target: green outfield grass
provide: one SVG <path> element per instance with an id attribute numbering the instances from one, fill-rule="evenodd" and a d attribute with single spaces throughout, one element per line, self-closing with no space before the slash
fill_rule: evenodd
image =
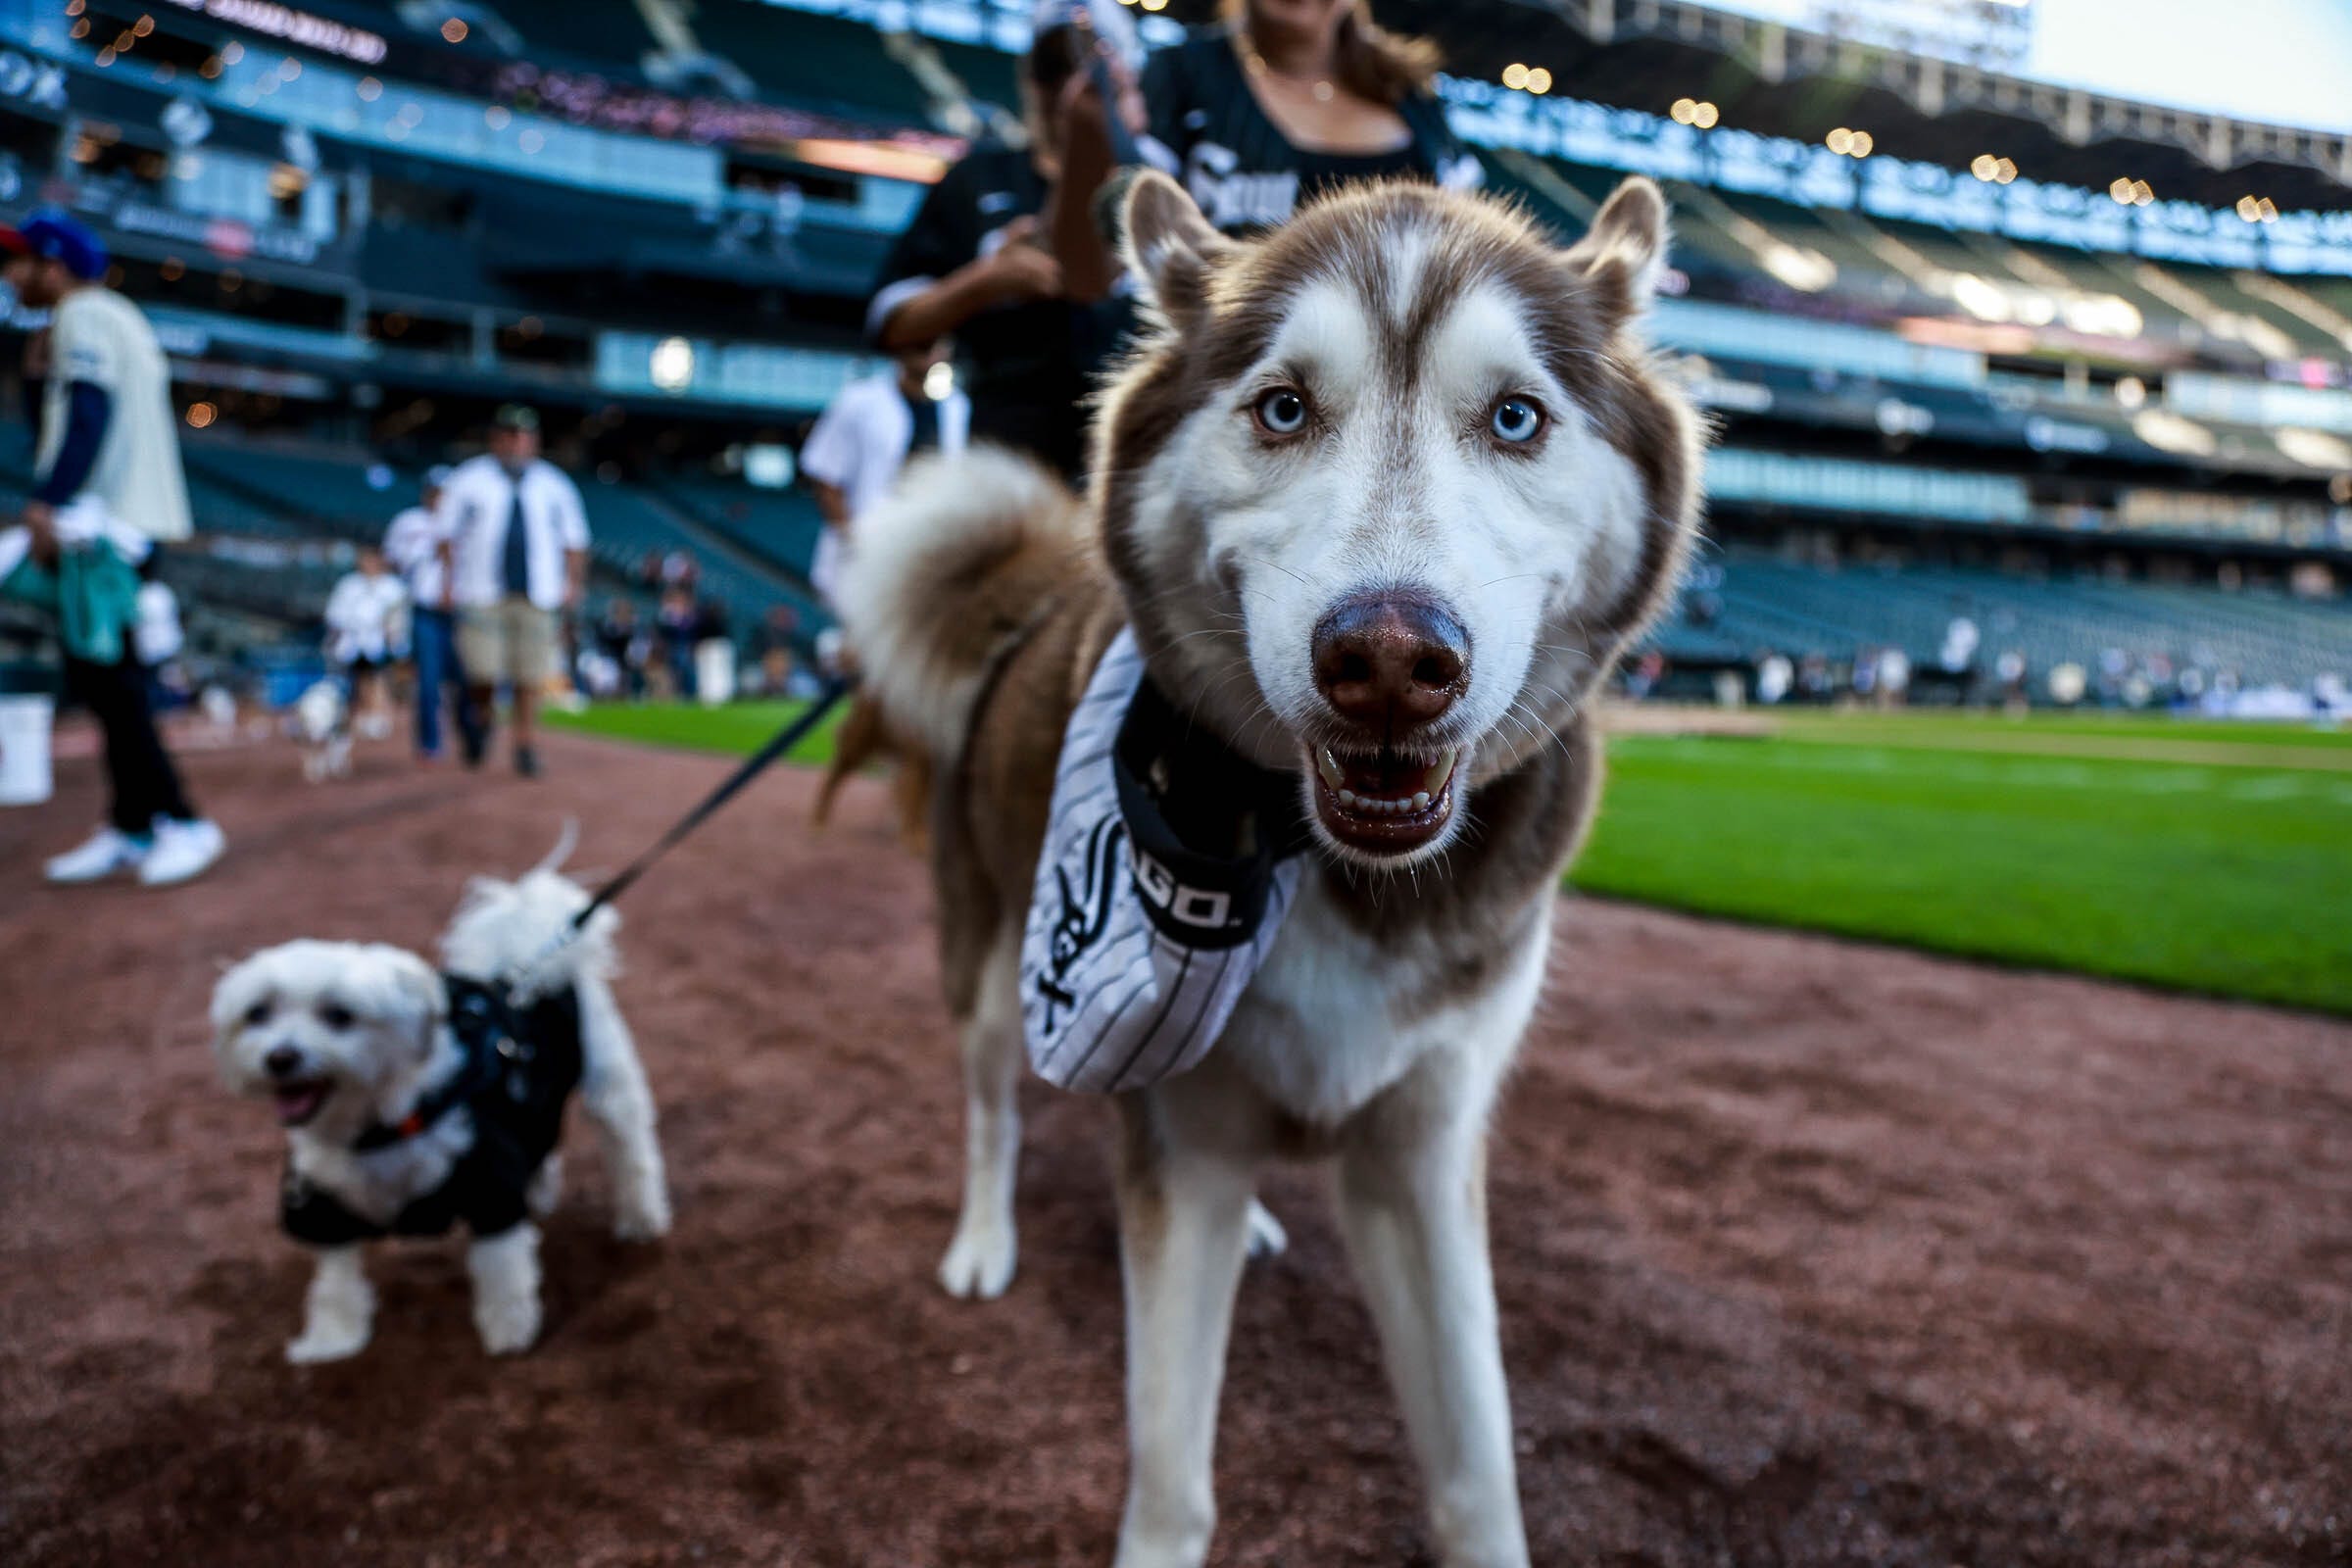
<path id="1" fill-rule="evenodd" d="M 2352 1014 L 2352 735 L 2307 728 L 2124 719 L 1802 713 L 1777 718 L 1768 737 L 1614 736 L 1601 817 L 1570 882 L 1589 893 L 2005 961 Z M 796 709 L 750 703 L 716 710 L 653 706 L 608 708 L 554 721 L 594 734 L 742 755 L 758 748 Z M 794 756 L 816 761 L 829 755 L 830 722 Z"/>
<path id="2" fill-rule="evenodd" d="M 798 702 L 743 702 L 711 710 L 685 704 L 602 704 L 579 713 L 547 712 L 545 721 L 553 728 L 690 750 L 744 756 L 758 750 L 807 706 Z M 834 736 L 847 708 L 829 713 L 815 731 L 793 748 L 788 760 L 820 765 L 832 758 Z"/>

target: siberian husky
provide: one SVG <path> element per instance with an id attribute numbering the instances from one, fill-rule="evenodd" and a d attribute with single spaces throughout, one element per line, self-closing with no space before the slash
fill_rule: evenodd
<path id="1" fill-rule="evenodd" d="M 1398 183 L 1340 194 L 1253 242 L 1220 237 L 1175 182 L 1146 174 L 1127 198 L 1126 246 L 1152 323 L 1100 405 L 1092 494 L 1083 502 L 1020 460 L 984 450 L 910 473 L 894 502 L 865 520 L 843 589 L 845 616 L 875 701 L 940 759 L 933 848 L 947 994 L 960 1028 L 969 1102 L 963 1214 L 941 1276 L 956 1295 L 995 1295 L 1012 1274 L 1022 1024 L 1018 957 L 1065 726 L 1113 634 L 1130 627 L 1154 686 L 1236 756 L 1292 780 L 1313 856 L 1268 951 L 1216 1045 L 1194 1069 L 1116 1098 L 1132 1464 L 1116 1561 L 1123 1568 L 1200 1564 L 1213 1530 L 1212 1447 L 1227 1332 L 1260 1164 L 1276 1156 L 1334 1159 L 1341 1221 L 1386 1346 L 1446 1565 L 1527 1563 L 1489 1258 L 1482 1160 L 1489 1109 L 1539 996 L 1558 880 L 1590 820 L 1600 779 L 1588 700 L 1670 592 L 1696 514 L 1702 423 L 1641 336 L 1667 239 L 1665 202 L 1648 180 L 1627 180 L 1566 251 L 1498 202 Z"/>

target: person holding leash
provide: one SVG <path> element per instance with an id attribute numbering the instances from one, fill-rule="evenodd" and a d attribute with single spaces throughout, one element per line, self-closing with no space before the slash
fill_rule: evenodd
<path id="1" fill-rule="evenodd" d="M 435 517 L 448 597 L 458 612 L 458 649 L 482 729 L 466 737 L 466 762 L 479 765 L 499 681 L 511 686 L 514 767 L 524 777 L 538 776 L 534 723 L 537 699 L 559 664 L 558 615 L 579 605 L 584 591 L 590 536 L 581 494 L 567 475 L 540 456 L 540 421 L 535 409 L 511 404 L 496 411 L 488 452 L 459 465 L 450 472 Z"/>
<path id="2" fill-rule="evenodd" d="M 183 883 L 211 867 L 226 849 L 221 829 L 194 811 L 155 724 L 146 673 L 134 643 L 140 571 L 158 542 L 185 539 L 193 530 L 171 400 L 169 366 L 149 322 L 132 303 L 103 284 L 109 258 L 97 237 L 71 217 L 47 211 L 0 234 L 6 279 L 24 306 L 52 312 L 49 370 L 42 391 L 35 495 L 23 507 L 20 526 L 0 531 L 0 594 L 45 608 L 56 615 L 68 688 L 100 723 L 112 802 L 107 824 L 81 846 L 45 862 L 51 883 L 83 883 L 133 870 L 147 887 Z"/>

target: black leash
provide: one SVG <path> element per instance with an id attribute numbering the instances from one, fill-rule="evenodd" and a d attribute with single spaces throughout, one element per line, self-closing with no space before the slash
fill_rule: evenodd
<path id="1" fill-rule="evenodd" d="M 686 815 L 625 868 L 604 884 L 572 918 L 569 929 L 573 934 L 583 929 L 596 912 L 623 894 L 656 861 L 707 820 L 756 777 L 808 736 L 852 689 L 854 682 L 847 677 L 830 677 L 803 712 L 795 717 Z"/>

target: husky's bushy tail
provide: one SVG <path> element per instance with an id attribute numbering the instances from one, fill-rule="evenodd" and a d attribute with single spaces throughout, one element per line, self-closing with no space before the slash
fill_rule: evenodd
<path id="1" fill-rule="evenodd" d="M 918 744 L 943 764 L 959 756 L 980 685 L 1001 649 L 1067 583 L 1085 570 L 1091 547 L 1091 514 L 1058 477 L 1030 460 L 999 447 L 980 446 L 955 457 L 925 460 L 910 466 L 890 497 L 858 520 L 836 596 L 866 695 L 895 731 Z"/>

